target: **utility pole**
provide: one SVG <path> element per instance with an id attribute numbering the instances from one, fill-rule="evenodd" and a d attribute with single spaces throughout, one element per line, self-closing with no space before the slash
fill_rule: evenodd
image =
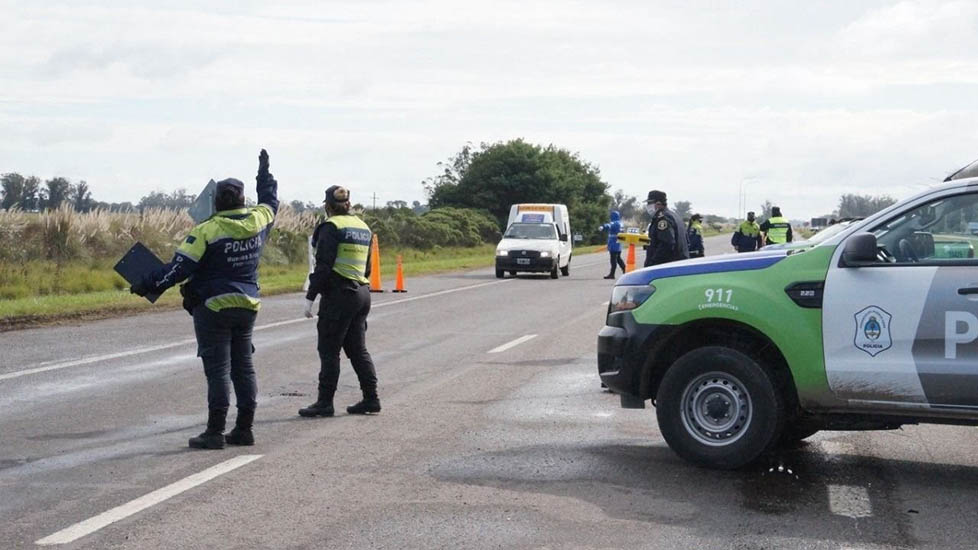
<path id="1" fill-rule="evenodd" d="M 375 192 L 372 194 L 373 202 L 373 210 L 376 210 L 376 205 L 377 195 Z"/>

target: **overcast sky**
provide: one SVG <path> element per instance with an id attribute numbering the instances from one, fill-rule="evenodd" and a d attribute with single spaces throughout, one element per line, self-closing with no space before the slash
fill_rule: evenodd
<path id="1" fill-rule="evenodd" d="M 671 201 L 690 200 L 695 211 L 736 216 L 742 186 L 751 210 L 768 198 L 797 220 L 832 211 L 845 191 L 907 197 L 978 157 L 978 1 L 922 1 L 542 2 L 382 2 L 235 2 L 141 1 L 0 2 L 0 171 L 88 181 L 98 201 L 136 201 L 150 191 L 183 188 L 195 193 L 211 178 L 236 177 L 252 183 L 260 147 L 267 147 L 283 199 L 321 202 L 323 188 L 335 183 L 350 186 L 356 203 L 426 200 L 420 182 L 465 144 L 522 138 L 571 150 L 598 167 L 608 185 L 643 198 L 652 187 L 667 191 Z"/>

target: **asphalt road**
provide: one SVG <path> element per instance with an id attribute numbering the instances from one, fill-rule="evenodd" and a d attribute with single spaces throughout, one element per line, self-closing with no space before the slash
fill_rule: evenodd
<path id="1" fill-rule="evenodd" d="M 302 297 L 298 294 L 265 299 L 255 339 L 260 394 L 255 446 L 214 451 L 188 450 L 186 439 L 202 431 L 206 409 L 204 375 L 195 354 L 190 318 L 183 311 L 0 334 L 0 548 L 33 548 L 37 541 L 58 542 L 86 533 L 61 548 L 541 548 L 974 548 L 978 518 L 978 430 L 963 427 L 921 426 L 890 432 L 823 432 L 771 462 L 741 472 L 713 472 L 686 465 L 667 448 L 655 425 L 654 409 L 621 410 L 617 397 L 599 390 L 594 345 L 611 287 L 604 254 L 575 258 L 568 278 L 523 276 L 497 281 L 490 269 L 407 280 L 408 294 L 375 294 L 367 342 L 377 364 L 383 412 L 373 417 L 298 418 L 295 410 L 315 400 L 317 365 L 314 322 L 301 319 Z M 352 404 L 359 397 L 355 377 L 345 358 L 336 405 Z M 708 252 L 727 251 L 726 236 L 707 239 Z"/>

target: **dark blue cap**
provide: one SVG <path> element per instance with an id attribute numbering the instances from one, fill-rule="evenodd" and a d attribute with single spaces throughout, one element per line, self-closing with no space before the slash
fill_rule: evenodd
<path id="1" fill-rule="evenodd" d="M 240 180 L 233 178 L 228 178 L 217 182 L 217 187 L 218 189 L 225 186 L 228 187 L 232 187 L 242 192 L 244 191 L 244 184 Z"/>

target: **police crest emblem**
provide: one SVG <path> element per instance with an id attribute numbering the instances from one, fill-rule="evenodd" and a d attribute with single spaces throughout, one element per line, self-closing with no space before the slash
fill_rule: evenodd
<path id="1" fill-rule="evenodd" d="M 661 219 L 657 224 L 657 229 L 661 231 L 662 230 L 666 230 L 668 227 L 668 223 L 665 219 Z"/>
<path id="2" fill-rule="evenodd" d="M 891 315 L 878 306 L 869 306 L 856 313 L 854 317 L 856 325 L 854 343 L 856 347 L 874 357 L 892 346 L 890 327 Z"/>

